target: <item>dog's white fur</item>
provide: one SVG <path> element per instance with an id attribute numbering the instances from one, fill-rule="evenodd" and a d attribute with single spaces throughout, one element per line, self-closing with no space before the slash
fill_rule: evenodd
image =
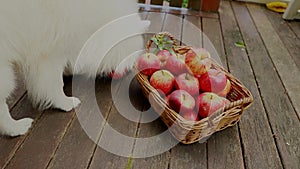
<path id="1" fill-rule="evenodd" d="M 0 79 L 0 134 L 15 136 L 25 134 L 31 126 L 33 120 L 29 118 L 25 118 L 20 120 L 15 120 L 11 117 L 6 100 L 15 87 L 13 65 L 17 65 L 24 74 L 26 87 L 29 95 L 35 105 L 42 109 L 51 107 L 58 108 L 65 111 L 69 111 L 80 103 L 79 99 L 72 97 L 67 97 L 63 91 L 63 81 L 62 76 L 67 67 L 71 73 L 81 48 L 90 36 L 101 27 L 109 22 L 122 16 L 137 12 L 138 8 L 136 0 L 0 0 Z M 91 75 L 107 73 L 116 68 L 123 58 L 118 54 L 112 57 L 105 57 L 101 65 L 97 67 L 82 66 L 79 72 Z M 145 29 L 149 23 L 137 17 L 125 26 L 129 29 Z M 138 39 L 135 45 L 142 45 Z M 93 63 L 92 58 L 89 62 Z"/>

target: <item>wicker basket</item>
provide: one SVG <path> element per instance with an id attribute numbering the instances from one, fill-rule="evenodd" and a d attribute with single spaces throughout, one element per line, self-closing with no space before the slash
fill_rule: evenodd
<path id="1" fill-rule="evenodd" d="M 242 83 L 220 66 L 211 58 L 212 63 L 212 67 L 225 73 L 225 74 L 231 83 L 231 89 L 229 93 L 226 98 L 232 103 L 226 105 L 224 108 L 220 109 L 212 114 L 208 117 L 196 122 L 186 120 L 180 115 L 169 107 L 165 101 L 156 90 L 150 85 L 149 78 L 141 73 L 137 73 L 136 77 L 141 87 L 144 94 L 148 99 L 151 105 L 157 113 L 159 113 L 161 119 L 167 126 L 172 135 L 183 144 L 190 144 L 196 142 L 204 142 L 214 133 L 221 130 L 234 125 L 239 121 L 241 116 L 245 109 L 249 107 L 253 101 L 253 97 L 249 91 Z M 177 53 L 183 54 L 192 48 L 191 47 L 185 46 L 177 46 L 176 41 L 170 33 L 166 32 L 160 33 L 160 35 L 168 36 L 172 40 L 174 41 L 174 45 L 173 50 Z M 148 53 L 153 41 L 149 40 L 146 49 Z"/>

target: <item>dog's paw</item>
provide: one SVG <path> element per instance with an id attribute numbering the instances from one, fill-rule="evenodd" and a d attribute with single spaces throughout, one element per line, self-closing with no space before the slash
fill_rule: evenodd
<path id="1" fill-rule="evenodd" d="M 33 120 L 34 119 L 29 118 L 25 118 L 23 119 L 14 121 L 8 129 L 6 129 L 5 134 L 7 134 L 9 136 L 13 137 L 23 135 L 27 133 L 27 132 L 30 128 L 32 124 Z"/>
<path id="2" fill-rule="evenodd" d="M 72 109 L 77 107 L 81 103 L 79 99 L 75 97 L 65 97 L 67 98 L 62 101 L 54 104 L 54 107 L 62 110 L 68 112 L 72 110 Z"/>

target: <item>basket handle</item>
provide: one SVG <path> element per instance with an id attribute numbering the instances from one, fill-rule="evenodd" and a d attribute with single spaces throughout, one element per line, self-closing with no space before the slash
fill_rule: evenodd
<path id="1" fill-rule="evenodd" d="M 154 35 L 153 38 L 156 38 L 158 36 L 164 36 L 162 37 L 166 36 L 169 37 L 172 42 L 173 40 L 173 46 L 177 46 L 177 42 L 175 38 L 171 33 L 167 32 L 161 32 L 159 33 Z M 149 40 L 148 41 L 146 47 L 146 52 L 150 52 L 150 48 L 153 42 L 151 39 Z"/>

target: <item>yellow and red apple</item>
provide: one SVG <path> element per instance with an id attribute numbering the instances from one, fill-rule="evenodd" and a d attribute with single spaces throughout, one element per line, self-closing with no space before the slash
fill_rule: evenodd
<path id="1" fill-rule="evenodd" d="M 206 93 L 201 93 L 198 97 L 196 103 L 196 107 L 197 105 L 199 115 L 203 118 L 210 116 L 213 113 L 222 108 L 227 104 L 230 103 L 226 98 L 221 97 L 214 93 L 208 92 L 204 92 Z"/>
<path id="2" fill-rule="evenodd" d="M 175 81 L 175 78 L 172 73 L 167 70 L 159 70 L 152 74 L 151 79 L 150 77 L 150 82 L 151 86 L 152 86 L 159 91 L 163 92 L 166 95 L 170 93 L 173 89 Z"/>
<path id="3" fill-rule="evenodd" d="M 217 93 L 218 95 L 222 97 L 226 97 L 229 92 L 230 92 L 231 88 L 231 84 L 230 80 L 227 79 L 227 82 L 225 87 L 221 92 Z"/>
<path id="4" fill-rule="evenodd" d="M 147 76 L 150 76 L 155 72 L 161 69 L 161 63 L 159 59 L 155 54 L 151 53 L 146 53 L 142 55 L 137 59 L 137 69 L 143 74 Z"/>
<path id="5" fill-rule="evenodd" d="M 189 94 L 194 95 L 199 94 L 199 82 L 197 78 L 192 75 L 191 75 L 187 73 L 184 73 L 176 77 L 175 82 L 175 88 L 178 89 L 187 91 Z"/>
<path id="6" fill-rule="evenodd" d="M 171 56 L 173 55 L 167 50 L 161 50 L 157 52 L 157 57 L 161 60 L 159 61 L 164 62 Z"/>
<path id="7" fill-rule="evenodd" d="M 224 90 L 226 86 L 227 82 L 227 78 L 225 74 L 222 72 L 218 70 L 214 69 L 211 69 L 209 70 L 199 78 L 199 82 L 201 90 L 201 91 L 206 92 L 211 92 L 218 93 Z"/>
<path id="8" fill-rule="evenodd" d="M 211 60 L 208 58 L 203 57 L 202 55 L 198 55 L 194 52 L 193 51 L 191 52 L 186 54 L 185 60 L 186 66 L 187 64 L 188 69 L 193 75 L 198 76 L 203 74 L 207 72 L 211 67 Z"/>
<path id="9" fill-rule="evenodd" d="M 165 65 L 165 68 L 171 72 L 176 75 L 186 72 L 187 70 L 185 62 L 185 57 L 184 55 L 176 54 L 177 55 L 173 55 L 168 58 Z"/>
<path id="10" fill-rule="evenodd" d="M 174 110 L 179 113 L 184 113 L 189 112 L 194 110 L 195 104 L 195 99 L 187 92 L 183 90 L 175 90 L 169 95 L 168 99 L 168 103 L 170 107 Z"/>

